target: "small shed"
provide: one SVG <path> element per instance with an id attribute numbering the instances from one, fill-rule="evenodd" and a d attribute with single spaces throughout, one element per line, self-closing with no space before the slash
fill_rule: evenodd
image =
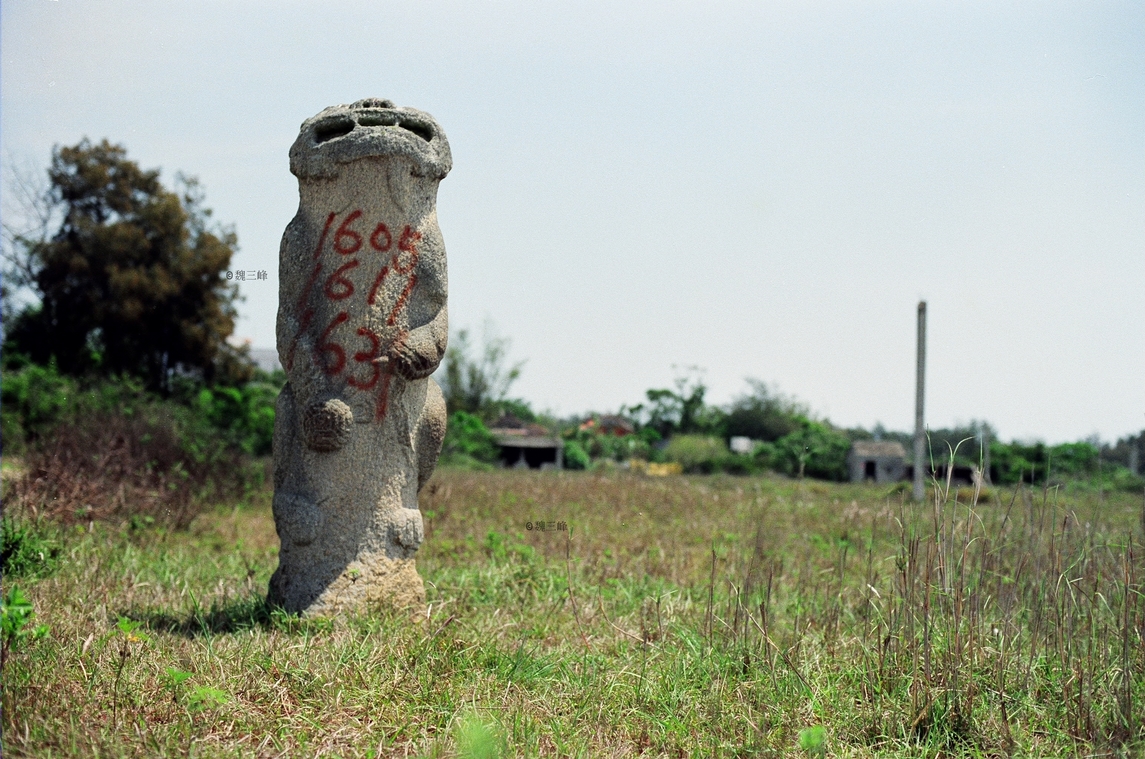
<path id="1" fill-rule="evenodd" d="M 563 452 L 564 442 L 560 437 L 552 435 L 541 425 L 525 423 L 511 414 L 506 414 L 496 421 L 490 430 L 500 450 L 500 458 L 503 466 L 512 468 L 557 469 L 563 468 Z"/>
<path id="2" fill-rule="evenodd" d="M 876 483 L 896 482 L 902 480 L 906 474 L 905 451 L 901 443 L 890 441 L 863 440 L 854 442 L 847 458 L 851 482 L 872 481 Z"/>

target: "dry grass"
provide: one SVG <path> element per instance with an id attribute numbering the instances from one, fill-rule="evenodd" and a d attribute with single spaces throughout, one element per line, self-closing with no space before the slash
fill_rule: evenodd
<path id="1" fill-rule="evenodd" d="M 6 500 L 23 513 L 45 517 L 64 524 L 134 517 L 160 521 L 175 528 L 185 527 L 213 497 L 225 496 L 236 497 L 259 475 L 241 455 L 212 443 L 210 451 L 197 456 L 190 441 L 184 439 L 177 422 L 161 409 L 144 409 L 134 414 L 94 412 L 55 427 L 50 437 L 24 455 L 19 471 L 6 476 Z"/>
<path id="2" fill-rule="evenodd" d="M 66 558 L 57 574 L 24 584 L 50 634 L 13 652 L 4 674 L 4 749 L 10 756 L 482 756 L 709 756 L 796 755 L 800 730 L 822 724 L 828 756 L 1139 756 L 1145 736 L 1145 619 L 1141 497 L 1004 491 L 973 507 L 952 492 L 923 507 L 910 506 L 898 491 L 767 478 L 643 478 L 621 474 L 441 471 L 421 495 L 428 533 L 418 560 L 432 606 L 418 622 L 383 613 L 333 624 L 298 620 L 267 609 L 261 600 L 278 548 L 267 498 L 202 515 L 186 531 L 72 526 L 55 536 Z M 527 522 L 567 522 L 572 532 L 526 529 Z"/>

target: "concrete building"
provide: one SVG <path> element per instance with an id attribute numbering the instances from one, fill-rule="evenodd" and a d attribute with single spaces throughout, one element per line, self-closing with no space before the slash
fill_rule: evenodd
<path id="1" fill-rule="evenodd" d="M 903 479 L 907 471 L 905 459 L 906 453 L 902 445 L 897 442 L 867 440 L 854 442 L 847 458 L 851 482 L 893 483 Z"/>
<path id="2" fill-rule="evenodd" d="M 502 465 L 509 468 L 562 469 L 564 441 L 539 425 L 526 423 L 507 413 L 496 421 L 490 429 L 499 448 Z"/>

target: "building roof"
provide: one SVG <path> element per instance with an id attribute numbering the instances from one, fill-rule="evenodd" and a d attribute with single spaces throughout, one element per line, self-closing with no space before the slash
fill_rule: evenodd
<path id="1" fill-rule="evenodd" d="M 549 437 L 497 434 L 494 429 L 494 438 L 496 443 L 503 448 L 564 448 L 564 440 L 558 437 Z"/>
<path id="2" fill-rule="evenodd" d="M 905 459 L 906 453 L 901 443 L 889 441 L 861 440 L 853 443 L 851 452 L 854 456 L 862 458 L 901 458 Z"/>
<path id="3" fill-rule="evenodd" d="M 553 436 L 549 430 L 538 424 L 525 422 L 511 414 L 504 414 L 489 428 L 499 446 L 538 448 L 563 447 L 563 440 Z"/>

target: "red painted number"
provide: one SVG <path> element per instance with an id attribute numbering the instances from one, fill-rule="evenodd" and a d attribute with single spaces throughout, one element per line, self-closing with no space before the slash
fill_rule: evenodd
<path id="1" fill-rule="evenodd" d="M 340 312 L 323 331 L 321 338 L 316 346 L 319 364 L 327 375 L 335 375 L 342 371 L 345 365 L 345 353 L 341 346 L 329 339 L 331 332 L 339 325 L 349 320 L 347 312 Z"/>
<path id="2" fill-rule="evenodd" d="M 392 247 L 392 237 L 387 227 L 384 223 L 380 223 L 376 228 L 372 234 L 370 240 L 371 247 L 378 252 L 386 252 Z M 384 242 L 381 240 L 384 235 Z"/>
<path id="3" fill-rule="evenodd" d="M 335 235 L 334 245 L 335 249 L 339 254 L 346 255 L 352 254 L 360 249 L 362 244 L 362 237 L 348 227 L 363 214 L 361 210 L 355 210 L 347 217 L 340 226 Z"/>
<path id="4" fill-rule="evenodd" d="M 395 255 L 393 259 L 393 265 L 396 271 L 403 274 L 407 274 L 417 265 L 418 259 L 418 252 L 415 244 L 422 239 L 422 235 L 418 232 L 414 231 L 407 225 L 404 229 L 398 243 L 399 251 L 405 252 L 409 254 L 409 260 L 405 268 L 400 265 L 399 258 Z"/>
<path id="5" fill-rule="evenodd" d="M 377 383 L 381 373 L 381 366 L 373 361 L 379 357 L 380 345 L 380 340 L 372 331 L 365 327 L 360 327 L 357 331 L 358 335 L 369 339 L 371 346 L 369 352 L 362 351 L 354 355 L 354 362 L 369 364 L 372 372 L 368 380 L 362 381 L 352 376 L 347 378 L 348 384 L 363 390 L 372 389 Z"/>
<path id="6" fill-rule="evenodd" d="M 354 291 L 353 283 L 343 275 L 357 267 L 360 263 L 356 258 L 344 264 L 335 271 L 327 280 L 324 287 L 324 294 L 331 300 L 341 300 L 351 296 Z"/>

